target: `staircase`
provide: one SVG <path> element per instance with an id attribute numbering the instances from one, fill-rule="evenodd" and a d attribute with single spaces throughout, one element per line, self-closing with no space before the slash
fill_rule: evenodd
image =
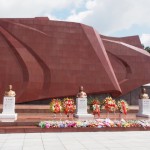
<path id="1" fill-rule="evenodd" d="M 77 120 L 77 118 L 73 118 L 73 116 L 71 116 L 68 118 L 64 113 L 58 114 L 56 116 L 52 113 L 51 113 L 49 109 L 49 105 L 16 105 L 16 109 L 15 110 L 18 115 L 18 117 L 16 121 L 14 122 L 0 122 L 0 133 L 21 133 L 40 132 L 82 132 L 86 131 L 84 132 L 105 131 L 116 131 L 128 130 L 129 132 L 129 129 L 125 129 L 117 128 L 118 129 L 110 128 L 86 128 L 58 128 L 40 129 L 42 128 L 38 127 L 38 123 L 41 121 L 50 120 Z M 130 109 L 128 113 L 127 118 L 128 120 L 132 119 L 135 120 L 136 118 L 136 114 L 138 111 L 138 106 L 130 106 Z M 110 118 L 111 119 L 119 119 L 119 114 L 117 111 L 115 116 L 112 112 L 109 116 Z M 102 110 L 101 113 L 101 118 L 106 118 L 107 116 L 105 110 Z M 0 105 L 0 112 L 2 112 L 2 105 Z M 90 110 L 87 112 L 91 113 Z M 137 130 L 136 128 L 133 130 Z M 140 130 L 142 129 L 137 129 Z"/>

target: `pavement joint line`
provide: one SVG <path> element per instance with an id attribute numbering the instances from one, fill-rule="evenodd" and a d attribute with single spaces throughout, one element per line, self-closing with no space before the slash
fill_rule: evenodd
<path id="1" fill-rule="evenodd" d="M 6 142 L 8 138 L 8 134 L 2 145 L 0 148 L 4 148 L 3 147 Z"/>
<path id="2" fill-rule="evenodd" d="M 42 133 L 40 133 L 41 139 L 43 145 L 43 149 L 45 150 L 45 147 L 42 136 Z"/>
<path id="3" fill-rule="evenodd" d="M 59 140 L 62 144 L 65 150 L 67 150 L 66 146 L 64 144 L 58 135 L 57 136 Z"/>

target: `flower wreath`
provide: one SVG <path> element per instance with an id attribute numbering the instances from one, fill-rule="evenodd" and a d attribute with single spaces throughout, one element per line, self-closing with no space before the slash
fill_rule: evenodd
<path id="1" fill-rule="evenodd" d="M 110 97 L 106 97 L 103 102 L 104 104 L 104 108 L 109 112 L 115 112 L 118 108 L 116 104 L 115 100 L 114 100 Z"/>
<path id="2" fill-rule="evenodd" d="M 99 114 L 97 115 L 100 116 L 100 104 L 99 100 L 96 100 L 96 99 L 92 101 L 92 108 L 94 116 L 95 114 Z"/>
<path id="3" fill-rule="evenodd" d="M 70 113 L 74 113 L 74 112 L 76 108 L 74 102 L 75 101 L 71 98 L 64 98 L 63 101 L 64 112 L 67 114 Z"/>
<path id="4" fill-rule="evenodd" d="M 119 111 L 124 114 L 126 115 L 128 110 L 129 110 L 129 108 L 128 103 L 124 100 L 119 100 L 117 104 L 118 106 Z"/>
<path id="5" fill-rule="evenodd" d="M 62 104 L 60 99 L 52 99 L 52 101 L 50 103 L 50 111 L 54 113 L 58 113 L 62 112 L 63 108 L 62 110 Z"/>

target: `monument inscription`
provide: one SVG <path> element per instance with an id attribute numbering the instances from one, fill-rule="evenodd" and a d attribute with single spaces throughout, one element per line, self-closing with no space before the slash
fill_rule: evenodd
<path id="1" fill-rule="evenodd" d="M 144 99 L 143 102 L 143 109 L 144 107 L 143 112 L 144 113 L 150 113 L 150 100 L 148 99 Z"/>
<path id="2" fill-rule="evenodd" d="M 137 116 L 144 117 L 150 117 L 150 99 L 139 99 L 139 111 L 137 115 Z"/>
<path id="3" fill-rule="evenodd" d="M 1 113 L 7 114 L 11 114 L 15 113 L 15 97 L 4 97 L 3 102 L 3 112 Z"/>
<path id="4" fill-rule="evenodd" d="M 78 98 L 76 99 L 77 107 L 77 113 L 82 114 L 87 114 L 87 98 Z"/>

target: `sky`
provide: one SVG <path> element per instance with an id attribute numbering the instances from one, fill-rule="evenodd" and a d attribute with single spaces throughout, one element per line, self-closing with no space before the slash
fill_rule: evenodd
<path id="1" fill-rule="evenodd" d="M 126 36 L 139 35 L 141 42 L 145 47 L 150 45 L 150 18 L 148 17 L 150 14 L 150 0 L 0 0 L 0 18 L 24 18 L 43 17 L 47 16 L 52 20 L 59 20 L 73 22 L 77 22 L 85 24 L 94 27 L 99 33 L 107 36 L 122 37 Z"/>

